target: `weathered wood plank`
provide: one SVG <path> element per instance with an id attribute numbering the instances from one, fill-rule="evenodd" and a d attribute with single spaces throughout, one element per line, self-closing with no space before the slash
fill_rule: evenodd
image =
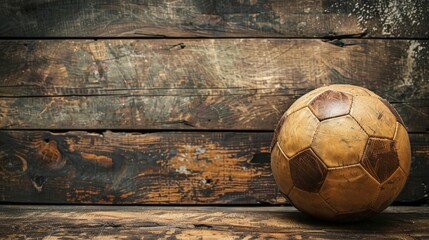
<path id="1" fill-rule="evenodd" d="M 29 239 L 71 238 L 88 239 L 111 239 L 122 238 L 131 239 L 144 237 L 150 239 L 315 239 L 429 239 L 429 212 L 428 207 L 392 207 L 366 221 L 352 224 L 335 224 L 317 221 L 306 216 L 291 207 L 178 207 L 129 207 L 94 206 L 90 207 L 74 206 L 6 206 L 0 206 L 0 232 L 1 236 L 10 239 L 22 238 Z"/>
<path id="2" fill-rule="evenodd" d="M 272 131 L 282 115 L 299 95 L 284 95 L 256 94 L 254 95 L 197 96 L 110 96 L 40 97 L 0 98 L 0 128 L 7 129 L 40 129 L 75 130 L 108 129 L 113 130 L 123 129 L 128 130 L 132 129 L 141 130 L 167 129 L 174 130 L 183 129 L 206 130 L 259 130 Z M 393 103 L 393 105 L 402 117 L 409 131 L 414 132 L 426 132 L 429 128 L 429 100 Z"/>
<path id="3" fill-rule="evenodd" d="M 117 133 L 113 132 L 95 133 L 79 132 L 53 133 L 45 131 L 0 131 L 0 201 L 9 202 L 44 203 L 115 204 L 256 204 L 261 203 L 278 204 L 286 202 L 278 191 L 271 172 L 269 148 L 273 133 L 219 132 L 206 133 L 194 132 L 167 132 L 143 134 L 135 133 Z M 429 152 L 429 134 L 411 134 L 412 151 L 413 159 L 410 180 L 403 193 L 397 200 L 404 202 L 424 201 L 427 197 Z"/>
<path id="4" fill-rule="evenodd" d="M 8 98 L 0 98 L 0 128 L 19 129 L 25 128 L 56 129 L 247 129 L 272 130 L 281 115 L 296 98 L 312 89 L 326 84 L 347 83 L 367 87 L 395 104 L 412 132 L 427 132 L 429 108 L 428 70 L 429 41 L 417 41 L 345 40 L 346 48 L 317 40 L 239 39 L 212 40 L 185 40 L 183 50 L 176 40 L 37 41 L 0 41 L 0 49 L 10 54 L 0 56 L 0 95 Z"/>
<path id="5" fill-rule="evenodd" d="M 391 101 L 429 98 L 429 88 L 427 84 L 429 72 L 429 40 L 348 40 L 342 40 L 343 47 L 319 40 L 299 39 L 292 40 L 278 39 L 181 39 L 179 40 L 104 40 L 92 41 L 88 40 L 12 41 L 0 41 L 0 51 L 8 54 L 0 54 L 0 96 L 19 96 L 118 95 L 201 95 L 269 93 L 275 92 L 286 93 L 301 93 L 326 84 L 347 83 L 366 87 Z"/>
<path id="6" fill-rule="evenodd" d="M 60 134 L 53 134 L 48 132 L 2 131 L 0 136 L 1 146 L 0 154 L 1 168 L 0 200 L 16 202 L 79 203 L 159 203 L 192 204 L 277 202 L 278 195 L 269 169 L 269 144 L 272 133 L 176 133 L 172 132 L 144 134 L 106 132 L 102 134 L 79 132 L 72 132 Z"/>
<path id="7" fill-rule="evenodd" d="M 136 1 L 105 0 L 87 1 L 81 0 L 75 1 L 29 0 L 5 0 L 0 3 L 0 37 L 116 37 L 120 36 L 135 37 L 286 37 L 321 37 L 335 35 L 353 35 L 367 32 L 366 37 L 379 37 L 424 38 L 429 36 L 429 28 L 427 24 L 429 20 L 429 2 L 425 0 L 391 1 L 370 1 L 356 0 L 348 1 L 324 0 L 290 0 L 286 2 L 279 0 L 245 0 L 220 0 L 214 1 L 198 0 L 160 1 L 156 0 Z"/>

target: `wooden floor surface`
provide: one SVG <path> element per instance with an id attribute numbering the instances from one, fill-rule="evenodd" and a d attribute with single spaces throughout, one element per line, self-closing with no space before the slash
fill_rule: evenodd
<path id="1" fill-rule="evenodd" d="M 348 224 L 336 224 L 317 221 L 302 214 L 291 207 L 185 207 L 159 206 L 155 207 L 123 206 L 99 206 L 3 205 L 0 209 L 0 237 L 8 239 L 63 239 L 68 238 L 91 239 L 262 239 L 266 238 L 287 239 L 307 239 L 311 238 L 324 239 L 429 239 L 429 207 L 390 207 L 382 213 L 364 222 Z"/>

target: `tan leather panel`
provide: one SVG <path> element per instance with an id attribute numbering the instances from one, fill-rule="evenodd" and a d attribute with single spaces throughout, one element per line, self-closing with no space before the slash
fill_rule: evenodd
<path id="1" fill-rule="evenodd" d="M 381 185 L 379 194 L 377 200 L 374 202 L 373 207 L 374 211 L 379 212 L 380 212 L 389 206 L 396 198 L 399 195 L 403 188 L 406 182 L 407 177 L 403 171 L 401 170 L 403 169 L 398 168 L 390 177 L 386 182 Z"/>
<path id="2" fill-rule="evenodd" d="M 336 211 L 332 208 L 323 200 L 319 194 L 315 193 L 308 192 L 294 187 L 289 194 L 289 198 L 294 206 L 301 211 L 305 213 L 322 219 L 329 220 L 335 219 L 336 215 Z"/>
<path id="3" fill-rule="evenodd" d="M 312 113 L 308 108 L 303 108 L 293 113 L 287 117 L 283 126 L 280 131 L 278 138 L 278 142 L 280 146 L 285 153 L 289 158 L 309 147 L 310 147 L 317 126 L 319 122 L 318 120 Z"/>
<path id="4" fill-rule="evenodd" d="M 326 120 L 320 123 L 316 131 L 313 142 L 311 146 L 315 152 L 328 167 L 340 167 L 359 163 L 363 154 L 368 137 L 366 133 L 361 128 L 359 125 L 351 116 L 347 115 L 347 116 L 336 118 Z"/>
<path id="5" fill-rule="evenodd" d="M 271 153 L 271 167 L 275 181 L 276 181 L 277 185 L 282 193 L 287 195 L 292 188 L 293 184 L 290 172 L 289 164 L 289 160 L 284 156 L 279 148 L 280 147 L 276 144 L 273 149 Z"/>
<path id="6" fill-rule="evenodd" d="M 399 161 L 399 164 L 404 173 L 408 176 L 410 171 L 411 161 L 411 149 L 410 142 L 407 131 L 404 126 L 397 122 L 397 126 L 395 135 L 394 139 L 395 147 L 396 148 Z"/>
<path id="7" fill-rule="evenodd" d="M 347 213 L 361 211 L 370 209 L 375 200 L 378 195 L 380 184 L 365 171 L 361 165 L 352 166 L 338 169 L 329 170 L 324 183 L 319 193 L 327 203 L 340 213 Z"/>
<path id="8" fill-rule="evenodd" d="M 369 136 L 374 137 L 383 137 L 393 139 L 395 131 L 396 122 L 396 118 L 390 110 L 380 99 L 374 97 L 358 96 L 354 97 L 352 107 L 350 114 L 355 118 Z"/>

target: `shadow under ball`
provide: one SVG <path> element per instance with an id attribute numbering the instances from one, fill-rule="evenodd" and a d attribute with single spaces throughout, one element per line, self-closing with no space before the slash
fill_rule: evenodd
<path id="1" fill-rule="evenodd" d="M 385 100 L 367 89 L 361 87 L 349 85 L 333 85 L 313 90 L 300 98 L 285 112 L 277 126 L 271 146 L 271 167 L 276 182 L 280 190 L 291 203 L 300 211 L 321 219 L 332 221 L 359 221 L 382 211 L 392 203 L 402 190 L 409 174 L 411 159 L 410 143 L 407 131 L 401 118 L 394 108 Z"/>

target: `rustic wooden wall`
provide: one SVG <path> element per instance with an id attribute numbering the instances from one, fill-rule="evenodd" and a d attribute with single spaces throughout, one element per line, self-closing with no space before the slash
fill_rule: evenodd
<path id="1" fill-rule="evenodd" d="M 429 182 L 429 1 L 406 0 L 349 1 L 319 0 L 247 0 L 109 1 L 5 0 L 0 3 L 0 156 L 0 201 L 36 203 L 161 204 L 277 204 L 286 202 L 277 191 L 269 165 L 269 147 L 274 127 L 282 114 L 298 97 L 315 88 L 332 83 L 354 84 L 369 88 L 392 103 L 404 119 L 409 131 L 412 145 L 412 171 L 406 187 L 397 200 L 406 204 L 426 202 L 428 198 Z"/>

